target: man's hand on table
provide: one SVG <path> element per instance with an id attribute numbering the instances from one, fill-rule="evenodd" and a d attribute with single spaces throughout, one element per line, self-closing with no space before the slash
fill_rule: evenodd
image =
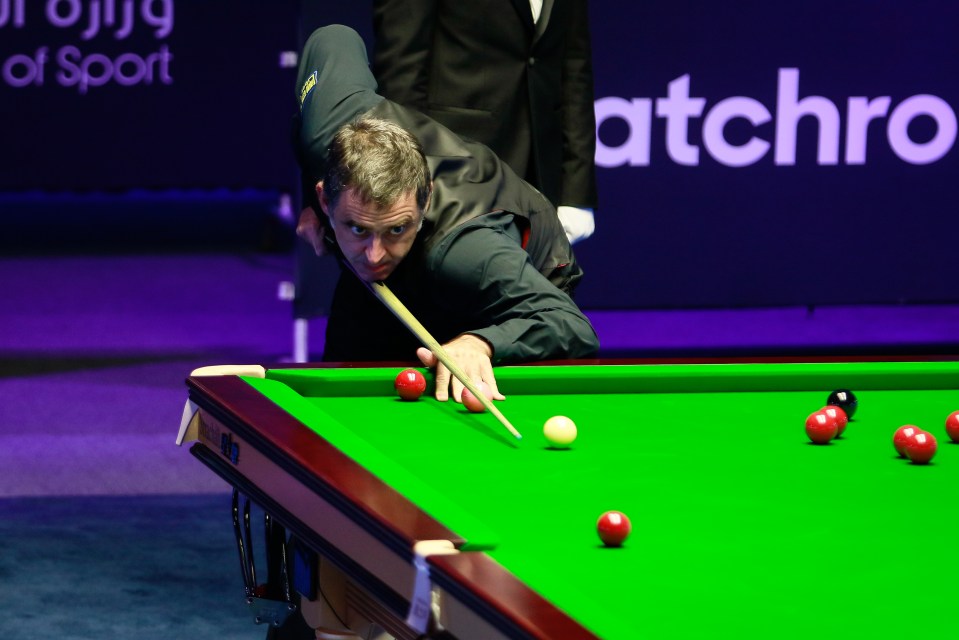
<path id="1" fill-rule="evenodd" d="M 450 357 L 475 383 L 484 382 L 489 386 L 495 400 L 502 400 L 506 398 L 498 390 L 493 372 L 491 346 L 483 339 L 471 334 L 462 334 L 443 346 Z M 432 352 L 422 346 L 417 351 L 417 356 L 424 365 L 430 368 L 435 368 L 435 398 L 440 401 L 445 401 L 452 397 L 459 403 L 464 387 L 438 359 Z"/>

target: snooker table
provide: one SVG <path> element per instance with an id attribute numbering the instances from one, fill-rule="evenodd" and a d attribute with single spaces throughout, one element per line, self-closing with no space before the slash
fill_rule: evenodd
<path id="1" fill-rule="evenodd" d="M 956 603 L 959 449 L 944 433 L 945 416 L 959 408 L 959 362 L 824 358 L 817 361 L 686 362 L 596 361 L 497 368 L 497 382 L 507 399 L 497 404 L 525 438 L 516 441 L 489 413 L 473 414 L 454 402 L 439 403 L 428 394 L 413 403 L 397 399 L 392 382 L 403 366 L 351 365 L 265 368 L 252 375 L 194 375 L 187 379 L 189 399 L 177 443 L 195 441 L 190 452 L 349 576 L 361 606 L 389 619 L 383 625 L 398 637 L 418 637 L 404 623 L 417 577 L 430 586 L 434 618 L 453 638 L 565 638 L 764 637 L 875 638 L 919 633 L 926 638 L 957 638 Z M 804 434 L 804 421 L 836 387 L 854 389 L 860 405 L 842 437 L 826 445 L 812 445 Z M 930 465 L 915 465 L 897 456 L 892 444 L 893 430 L 908 422 L 935 434 L 939 451 Z M 599 514 L 614 508 L 632 519 L 633 532 L 621 548 L 602 547 L 594 527 Z M 559 413 L 574 419 L 580 437 L 566 450 L 549 449 L 541 433 L 544 420 Z M 447 541 L 452 553 L 416 556 L 413 544 L 431 540 Z"/>

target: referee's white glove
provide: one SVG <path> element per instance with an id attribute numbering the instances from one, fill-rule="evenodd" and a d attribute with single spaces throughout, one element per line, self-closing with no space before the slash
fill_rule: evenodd
<path id="1" fill-rule="evenodd" d="M 572 244 L 585 239 L 593 234 L 595 227 L 594 217 L 592 209 L 574 207 L 565 205 L 557 207 L 557 214 L 570 243 Z"/>

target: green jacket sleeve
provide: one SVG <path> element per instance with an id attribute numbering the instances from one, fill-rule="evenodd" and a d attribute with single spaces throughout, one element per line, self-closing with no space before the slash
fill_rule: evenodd
<path id="1" fill-rule="evenodd" d="M 508 364 L 553 359 L 594 357 L 600 343 L 589 321 L 568 295 L 549 282 L 532 264 L 520 243 L 519 232 L 511 222 L 513 216 L 503 213 L 494 213 L 462 228 L 439 245 L 429 256 L 429 269 L 436 281 L 440 302 L 451 316 L 463 318 L 457 325 L 471 327 L 462 332 L 480 336 L 492 344 L 494 364 Z"/>

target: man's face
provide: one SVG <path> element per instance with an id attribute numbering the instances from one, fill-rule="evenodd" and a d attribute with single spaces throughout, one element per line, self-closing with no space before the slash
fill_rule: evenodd
<path id="1" fill-rule="evenodd" d="M 354 194 L 352 188 L 341 193 L 334 209 L 320 192 L 320 203 L 323 210 L 328 216 L 337 242 L 344 255 L 362 280 L 370 282 L 385 280 L 396 268 L 412 247 L 422 219 L 413 191 L 390 206 L 381 208 L 374 204 L 364 202 Z"/>

